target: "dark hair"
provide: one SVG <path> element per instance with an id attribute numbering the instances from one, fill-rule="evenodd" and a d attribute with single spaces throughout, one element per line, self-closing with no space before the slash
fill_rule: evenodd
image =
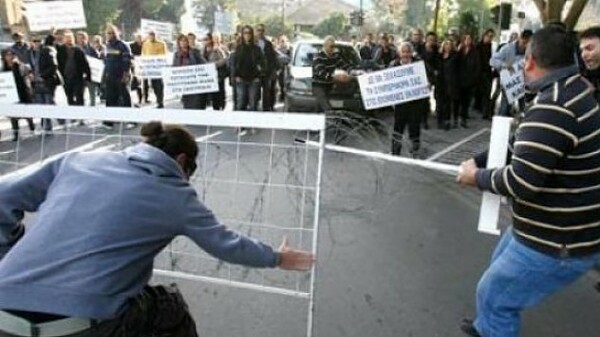
<path id="1" fill-rule="evenodd" d="M 532 36 L 528 49 L 528 53 L 533 57 L 540 68 L 551 70 L 566 67 L 574 64 L 574 56 L 573 52 L 575 47 L 574 41 L 569 35 L 567 31 L 556 25 L 547 26 L 539 30 Z"/>
<path id="2" fill-rule="evenodd" d="M 243 31 L 246 30 L 250 30 L 251 40 L 250 44 L 252 45 L 255 43 L 255 39 L 254 30 L 252 26 L 248 25 L 244 25 L 241 30 L 242 34 L 241 39 L 241 43 L 244 44 L 246 43 L 244 38 L 243 35 Z"/>
<path id="3" fill-rule="evenodd" d="M 195 161 L 199 151 L 196 141 L 190 132 L 182 126 L 178 125 L 164 125 L 160 122 L 156 121 L 152 121 L 142 126 L 141 131 L 141 135 L 146 138 L 144 142 L 159 149 L 175 160 L 179 154 L 185 154 L 188 158 L 185 169 L 191 177 L 196 166 Z"/>
<path id="4" fill-rule="evenodd" d="M 426 38 L 430 36 L 433 36 L 437 38 L 437 34 L 435 33 L 436 32 L 430 31 L 426 34 Z"/>
<path id="5" fill-rule="evenodd" d="M 587 29 L 580 33 L 580 39 L 589 39 L 596 38 L 600 39 L 600 26 L 595 26 Z"/>
<path id="6" fill-rule="evenodd" d="M 520 37 L 523 39 L 527 39 L 531 38 L 534 34 L 532 30 L 528 29 L 524 29 L 520 35 Z M 559 28 L 561 27 L 555 26 L 552 27 Z M 549 26 L 546 28 L 550 27 L 552 26 Z M 564 30 L 564 28 L 561 28 L 562 29 Z"/>

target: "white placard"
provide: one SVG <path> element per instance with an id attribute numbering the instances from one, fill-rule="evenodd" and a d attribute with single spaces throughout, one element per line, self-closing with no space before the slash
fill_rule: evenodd
<path id="1" fill-rule="evenodd" d="M 91 72 L 91 78 L 92 82 L 97 83 L 101 83 L 102 81 L 104 70 L 105 64 L 104 66 L 104 61 L 90 56 L 86 56 Z"/>
<path id="2" fill-rule="evenodd" d="M 8 103 L 10 104 L 19 102 L 19 98 L 14 76 L 12 71 L 8 72 L 0 72 L 0 103 Z"/>
<path id="3" fill-rule="evenodd" d="M 233 17 L 230 12 L 215 11 L 214 16 L 215 20 L 214 29 L 215 32 L 219 32 L 224 34 L 228 34 L 232 33 L 234 28 L 233 25 Z"/>
<path id="4" fill-rule="evenodd" d="M 149 32 L 154 31 L 159 38 L 164 41 L 172 41 L 173 39 L 174 26 L 172 23 L 166 22 L 157 21 L 145 19 L 141 19 L 141 30 L 145 37 Z"/>
<path id="5" fill-rule="evenodd" d="M 510 71 L 506 69 L 502 69 L 500 73 L 500 81 L 505 93 L 509 104 L 513 104 L 513 103 L 521 98 L 525 96 L 525 83 L 523 71 L 524 67 L 524 60 L 521 60 L 514 65 L 514 72 L 510 72 Z"/>
<path id="6" fill-rule="evenodd" d="M 426 98 L 430 96 L 430 90 L 425 68 L 424 62 L 420 61 L 408 65 L 400 66 L 387 69 L 362 75 L 358 77 L 362 99 L 366 110 L 375 109 L 388 106 L 392 106 L 401 103 Z"/>
<path id="7" fill-rule="evenodd" d="M 214 63 L 210 63 L 208 64 L 178 67 L 163 68 L 163 76 L 165 87 L 165 95 L 182 95 L 218 92 L 218 77 L 216 67 Z"/>
<path id="8" fill-rule="evenodd" d="M 509 117 L 494 117 L 493 119 L 491 132 L 490 145 L 488 153 L 487 168 L 493 168 L 504 167 L 506 164 L 506 159 L 508 151 L 508 146 L 510 131 L 513 119 Z M 500 232 L 498 225 L 502 197 L 493 193 L 485 192 L 483 195 L 478 226 L 480 232 L 499 236 Z"/>
<path id="9" fill-rule="evenodd" d="M 69 0 L 65 1 L 48 1 L 26 2 L 22 2 L 23 13 L 27 20 L 29 26 L 29 30 L 33 32 L 47 31 L 53 28 L 60 29 L 66 29 L 85 28 L 87 25 L 82 0 Z"/>
<path id="10" fill-rule="evenodd" d="M 147 79 L 161 79 L 163 76 L 163 69 L 170 67 L 170 62 L 167 55 L 162 56 L 141 56 L 135 58 L 138 73 L 142 78 Z"/>

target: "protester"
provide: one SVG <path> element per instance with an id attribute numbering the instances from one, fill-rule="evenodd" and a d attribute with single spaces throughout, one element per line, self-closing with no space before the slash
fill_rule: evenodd
<path id="1" fill-rule="evenodd" d="M 405 102 L 394 106 L 395 117 L 394 120 L 394 130 L 392 138 L 391 154 L 396 155 L 401 155 L 404 130 L 408 127 L 409 137 L 411 144 L 410 154 L 414 156 L 420 150 L 420 131 L 423 111 L 428 109 L 428 98 Z M 414 56 L 415 52 L 410 42 L 404 42 L 400 45 L 398 57 L 390 63 L 390 68 L 407 65 L 419 60 Z"/>
<path id="2" fill-rule="evenodd" d="M 14 43 L 10 48 L 13 54 L 22 62 L 26 64 L 31 64 L 30 53 L 31 47 L 25 40 L 24 34 L 20 32 L 16 32 L 11 35 Z"/>
<path id="3" fill-rule="evenodd" d="M 424 37 L 423 32 L 420 28 L 414 28 L 411 32 L 411 37 L 410 41 L 413 47 L 414 53 L 415 51 L 415 56 L 420 59 L 423 59 L 423 53 L 425 49 L 425 44 L 423 40 Z"/>
<path id="4" fill-rule="evenodd" d="M 132 56 L 129 45 L 122 41 L 120 38 L 118 29 L 113 25 L 108 25 L 106 32 L 106 37 L 107 43 L 106 47 L 104 76 L 106 85 L 106 107 L 131 107 L 130 87 Z M 111 129 L 115 124 L 111 122 L 105 122 L 102 124 Z"/>
<path id="5" fill-rule="evenodd" d="M 203 48 L 203 58 L 209 63 L 214 63 L 217 69 L 219 91 L 209 95 L 214 110 L 224 110 L 226 102 L 225 87 L 224 81 L 228 74 L 227 65 L 227 53 L 219 41 L 220 36 L 215 33 L 214 34 L 208 33 L 206 37 L 206 42 Z"/>
<path id="6" fill-rule="evenodd" d="M 231 87 L 232 91 L 232 95 L 233 105 L 234 109 L 237 109 L 238 105 L 238 101 L 237 86 L 235 74 L 236 55 L 236 51 L 238 47 L 241 43 L 241 38 L 240 34 L 236 33 L 232 37 L 228 47 L 229 51 L 229 57 L 228 61 L 229 71 L 229 83 Z"/>
<path id="7" fill-rule="evenodd" d="M 157 38 L 156 34 L 153 30 L 148 33 L 148 38 L 143 42 L 142 47 L 142 56 L 166 56 L 167 52 L 167 48 L 165 42 Z M 157 103 L 157 108 L 161 109 L 164 108 L 164 84 L 161 78 L 155 79 L 144 79 L 144 91 L 146 102 L 148 99 L 148 95 L 149 85 L 148 81 L 150 81 L 153 91 L 156 97 Z"/>
<path id="8" fill-rule="evenodd" d="M 91 71 L 84 51 L 80 47 L 76 45 L 73 33 L 70 31 L 66 31 L 63 33 L 64 45 L 65 59 L 62 70 L 59 68 L 63 77 L 65 90 L 68 104 L 71 105 L 84 106 L 84 95 L 86 83 L 91 81 Z"/>
<path id="9" fill-rule="evenodd" d="M 434 32 L 428 32 L 425 41 L 425 47 L 421 56 L 424 62 L 428 80 L 431 85 L 435 86 L 435 90 L 433 95 L 437 103 L 438 96 L 437 89 L 439 58 L 439 47 L 437 43 L 437 34 Z M 422 116 L 422 124 L 424 129 L 429 129 L 428 119 L 431 112 L 431 105 L 429 101 L 427 103 L 427 107 Z M 436 110 L 440 109 L 436 104 Z"/>
<path id="10" fill-rule="evenodd" d="M 494 169 L 485 169 L 485 153 L 462 164 L 457 179 L 459 183 L 477 187 L 481 190 L 512 198 L 513 227 L 508 229 L 494 251 L 491 263 L 477 286 L 477 315 L 475 321 L 465 320 L 460 329 L 471 336 L 491 336 L 516 337 L 520 335 L 522 310 L 535 306 L 584 275 L 600 261 L 600 231 L 596 230 L 600 219 L 600 194 L 597 189 L 600 184 L 600 153 L 597 148 L 600 143 L 600 114 L 588 82 L 580 76 L 572 52 L 574 42 L 565 30 L 554 26 L 548 26 L 534 33 L 526 50 L 524 72 L 526 84 L 537 96 L 537 100 L 526 112 L 515 134 L 511 158 L 507 166 Z"/>
<path id="11" fill-rule="evenodd" d="M 143 92 L 142 89 L 142 80 L 146 89 L 148 87 L 147 80 L 143 80 L 138 73 L 139 70 L 134 61 L 132 65 L 132 71 L 131 90 L 136 92 L 138 99 L 138 106 L 140 106 L 144 103 L 149 103 L 148 92 Z M 138 57 L 142 55 L 143 38 L 141 34 L 137 33 L 134 36 L 134 41 L 130 45 L 131 52 L 133 57 Z"/>
<path id="12" fill-rule="evenodd" d="M 480 72 L 480 78 L 476 91 L 480 101 L 482 117 L 485 119 L 490 119 L 493 114 L 491 98 L 490 96 L 494 77 L 493 70 L 489 64 L 489 62 L 492 56 L 492 43 L 495 34 L 493 29 L 488 29 L 483 34 L 480 42 L 476 47 L 477 53 L 479 57 L 479 63 L 481 67 Z"/>
<path id="13" fill-rule="evenodd" d="M 76 34 L 77 42 L 78 46 L 83 50 L 86 56 L 92 58 L 96 59 L 100 59 L 100 54 L 89 42 L 89 37 L 87 33 L 83 31 L 78 31 Z M 88 93 L 90 100 L 90 106 L 96 106 L 96 100 L 99 84 L 94 82 L 90 78 L 87 84 Z"/>
<path id="14" fill-rule="evenodd" d="M 447 132 L 451 126 L 451 117 L 454 121 L 453 125 L 458 125 L 460 102 L 459 69 L 459 57 L 456 51 L 452 40 L 447 39 L 441 44 L 440 52 L 438 84 L 436 90 L 438 99 L 436 103 L 439 107 L 438 120 L 438 128 L 444 128 Z"/>
<path id="15" fill-rule="evenodd" d="M 55 92 L 57 86 L 63 85 L 63 79 L 59 71 L 57 57 L 57 52 L 54 46 L 55 40 L 53 35 L 47 35 L 42 46 L 40 38 L 33 39 L 34 47 L 31 54 L 31 65 L 34 75 L 34 82 L 33 82 L 35 97 L 35 103 L 40 104 L 55 105 Z M 41 122 L 43 130 L 47 135 L 52 135 L 53 128 L 51 119 L 43 118 Z M 64 124 L 64 120 L 58 120 L 59 124 Z"/>
<path id="16" fill-rule="evenodd" d="M 33 103 L 33 90 L 31 82 L 31 67 L 27 64 L 19 60 L 17 56 L 13 52 L 11 48 L 7 50 L 2 51 L 2 71 L 8 71 L 12 72 L 15 82 L 19 99 L 19 103 L 24 104 L 28 104 Z M 19 118 L 10 118 L 11 126 L 13 133 L 13 141 L 19 141 Z M 32 118 L 25 118 L 28 124 L 30 131 L 33 133 L 35 129 L 35 125 Z"/>
<path id="17" fill-rule="evenodd" d="M 189 46 L 192 49 L 196 49 L 198 48 L 197 43 L 197 35 L 191 32 L 187 34 L 187 35 Z"/>
<path id="18" fill-rule="evenodd" d="M 465 34 L 459 47 L 459 84 L 461 92 L 460 97 L 460 111 L 461 125 L 464 129 L 468 127 L 469 112 L 471 103 L 477 88 L 480 77 L 480 69 L 481 69 L 479 56 L 475 47 L 473 39 L 470 34 Z"/>
<path id="19" fill-rule="evenodd" d="M 236 86 L 238 105 L 235 110 L 241 111 L 248 110 L 253 111 L 257 111 L 258 92 L 260 88 L 262 75 L 266 73 L 266 58 L 255 40 L 253 27 L 245 26 L 242 29 L 242 40 L 240 45 L 236 47 L 235 56 L 234 75 Z"/>
<path id="20" fill-rule="evenodd" d="M 501 48 L 498 52 L 494 54 L 490 60 L 489 64 L 499 73 L 504 69 L 514 73 L 516 65 L 524 59 L 526 47 L 533 33 L 531 30 L 524 30 L 520 35 L 517 40 L 507 44 Z M 497 115 L 504 116 L 511 116 L 511 107 L 508 103 L 506 96 L 503 89 L 500 108 Z M 518 103 L 520 111 L 524 109 L 524 99 L 520 99 Z"/>
<path id="21" fill-rule="evenodd" d="M 80 337 L 86 336 L 105 337 L 118 335 L 137 336 L 197 336 L 196 327 L 183 298 L 175 286 L 148 285 L 155 257 L 178 235 L 187 236 L 201 248 L 222 261 L 257 268 L 279 268 L 283 270 L 309 271 L 315 261 L 312 253 L 291 248 L 285 238 L 278 250 L 226 228 L 199 199 L 196 191 L 189 181 L 194 173 L 199 150 L 194 136 L 182 127 L 153 122 L 143 126 L 141 133 L 145 141 L 119 152 L 81 152 L 62 156 L 24 174 L 7 176 L 0 180 L 0 239 L 4 253 L 0 263 L 0 307 L 2 311 L 1 330 L 7 330 L 8 334 L 36 331 L 39 323 L 55 323 L 50 335 Z M 26 211 L 38 213 L 26 230 L 22 222 Z"/>
<path id="22" fill-rule="evenodd" d="M 278 52 L 281 65 L 280 69 L 278 73 L 278 84 L 280 92 L 279 97 L 280 101 L 284 101 L 285 97 L 285 79 L 287 75 L 287 65 L 291 61 L 292 53 L 292 48 L 289 43 L 288 39 L 285 35 L 279 36 L 277 47 L 277 52 Z"/>
<path id="23" fill-rule="evenodd" d="M 104 45 L 102 36 L 98 35 L 94 35 L 92 41 L 92 45 L 98 52 L 101 60 L 105 60 L 106 54 L 106 46 Z M 105 101 L 106 97 L 106 83 L 103 75 L 103 79 L 99 85 L 100 99 Z"/>
<path id="24" fill-rule="evenodd" d="M 172 66 L 176 67 L 205 64 L 206 61 L 199 50 L 195 48 L 191 48 L 188 36 L 182 34 L 177 37 L 177 50 L 174 55 Z M 181 99 L 184 109 L 201 109 L 203 97 L 203 94 L 186 94 L 188 95 L 183 95 Z"/>
<path id="25" fill-rule="evenodd" d="M 367 61 L 373 59 L 377 46 L 375 44 L 373 40 L 373 34 L 371 33 L 367 33 L 363 44 L 359 52 L 361 59 Z"/>
<path id="26" fill-rule="evenodd" d="M 583 75 L 595 86 L 594 94 L 596 101 L 600 103 L 600 26 L 596 26 L 587 29 L 580 34 L 580 43 L 581 55 L 586 69 Z"/>
<path id="27" fill-rule="evenodd" d="M 275 102 L 275 90 L 276 76 L 279 66 L 274 46 L 266 37 L 265 26 L 262 24 L 257 25 L 255 30 L 256 34 L 255 38 L 255 42 L 260 49 L 265 59 L 265 67 L 261 71 L 261 85 L 259 89 L 262 93 L 262 111 L 273 111 Z"/>
<path id="28" fill-rule="evenodd" d="M 312 91 L 316 100 L 318 112 L 330 112 L 332 109 L 329 99 L 330 91 L 335 83 L 347 83 L 352 79 L 348 73 L 354 67 L 347 63 L 341 56 L 339 52 L 335 47 L 336 42 L 334 36 L 327 36 L 324 40 L 322 49 L 314 58 L 312 68 L 313 72 L 312 79 Z M 343 71 L 338 73 L 335 71 Z"/>
<path id="29" fill-rule="evenodd" d="M 384 33 L 380 37 L 379 44 L 376 49 L 373 57 L 373 61 L 381 68 L 387 68 L 394 59 L 396 59 L 396 50 L 390 47 L 388 35 Z"/>

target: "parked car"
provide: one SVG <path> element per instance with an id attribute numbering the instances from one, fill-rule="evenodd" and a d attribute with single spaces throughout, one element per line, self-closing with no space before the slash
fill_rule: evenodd
<path id="1" fill-rule="evenodd" d="M 292 58 L 288 67 L 286 83 L 286 95 L 284 109 L 289 112 L 317 112 L 317 104 L 312 92 L 312 68 L 314 56 L 323 48 L 323 41 L 301 41 L 294 44 Z M 362 112 L 363 106 L 358 81 L 354 79 L 348 83 L 334 84 L 330 94 L 330 104 L 334 110 L 346 110 L 356 112 Z M 350 43 L 338 42 L 334 45 L 346 62 L 358 68 L 361 66 L 361 59 L 359 53 L 354 49 Z"/>

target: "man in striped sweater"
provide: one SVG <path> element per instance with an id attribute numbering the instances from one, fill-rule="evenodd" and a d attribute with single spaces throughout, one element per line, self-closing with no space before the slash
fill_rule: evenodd
<path id="1" fill-rule="evenodd" d="M 507 166 L 495 169 L 485 169 L 485 155 L 463 163 L 457 180 L 462 184 L 476 186 L 481 190 L 491 192 L 511 198 L 513 209 L 513 227 L 508 229 L 493 253 L 491 264 L 480 280 L 477 289 L 477 316 L 475 321 L 463 320 L 462 331 L 472 336 L 489 336 L 518 337 L 520 329 L 520 314 L 523 309 L 534 306 L 579 278 L 600 261 L 600 112 L 590 84 L 580 76 L 572 55 L 573 43 L 564 29 L 557 27 L 546 27 L 535 33 L 527 49 L 524 72 L 528 88 L 538 94 L 534 104 L 527 112 L 515 134 L 511 157 Z"/>
<path id="2" fill-rule="evenodd" d="M 314 57 L 312 68 L 313 69 L 312 84 L 312 90 L 316 100 L 318 112 L 328 112 L 332 110 L 329 100 L 329 95 L 333 87 L 334 83 L 346 83 L 352 80 L 348 72 L 352 70 L 352 66 L 344 60 L 335 47 L 336 42 L 334 36 L 327 36 L 324 41 L 322 50 Z M 336 70 L 342 70 L 346 72 L 336 73 Z"/>

